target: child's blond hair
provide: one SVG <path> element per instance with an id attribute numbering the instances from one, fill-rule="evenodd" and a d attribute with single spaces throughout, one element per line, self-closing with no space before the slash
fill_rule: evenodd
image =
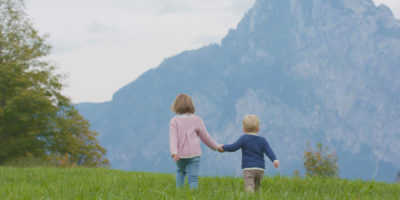
<path id="1" fill-rule="evenodd" d="M 255 115 L 246 115 L 243 119 L 243 128 L 245 132 L 258 132 L 259 130 L 259 118 Z"/>

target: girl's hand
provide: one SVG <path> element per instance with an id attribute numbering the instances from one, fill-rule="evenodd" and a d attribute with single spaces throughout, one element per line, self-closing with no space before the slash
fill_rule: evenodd
<path id="1" fill-rule="evenodd" d="M 217 150 L 222 153 L 223 151 L 224 153 L 223 146 L 223 145 L 220 145 Z"/>
<path id="2" fill-rule="evenodd" d="M 172 156 L 174 161 L 176 162 L 180 159 L 178 155 L 177 154 L 173 154 L 173 156 Z"/>

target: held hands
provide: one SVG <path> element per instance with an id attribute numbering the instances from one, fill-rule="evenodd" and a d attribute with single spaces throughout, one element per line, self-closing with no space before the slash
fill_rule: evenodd
<path id="1" fill-rule="evenodd" d="M 273 163 L 273 164 L 275 168 L 279 168 L 279 161 L 277 160 L 276 159 Z"/>
<path id="2" fill-rule="evenodd" d="M 224 152 L 223 147 L 223 145 L 220 145 L 217 150 L 221 153 Z"/>

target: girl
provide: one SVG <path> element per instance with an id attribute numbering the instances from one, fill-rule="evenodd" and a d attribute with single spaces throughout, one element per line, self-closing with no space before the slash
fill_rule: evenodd
<path id="1" fill-rule="evenodd" d="M 200 140 L 213 150 L 217 150 L 219 146 L 209 135 L 203 122 L 199 116 L 194 115 L 195 109 L 191 97 L 185 94 L 179 94 L 176 98 L 171 108 L 172 111 L 179 115 L 172 118 L 169 125 L 170 129 L 170 137 L 169 139 L 171 155 L 177 166 L 176 182 L 176 186 L 181 188 L 184 184 L 186 174 L 188 178 L 188 184 L 191 189 L 198 188 L 198 173 L 201 151 L 200 144 Z"/>

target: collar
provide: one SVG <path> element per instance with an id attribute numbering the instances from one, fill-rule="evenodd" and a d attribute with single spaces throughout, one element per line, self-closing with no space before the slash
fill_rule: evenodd
<path id="1" fill-rule="evenodd" d="M 186 114 L 180 114 L 177 116 L 182 117 L 189 117 L 193 115 L 194 114 L 188 113 L 184 113 Z"/>
<path id="2" fill-rule="evenodd" d="M 246 134 L 258 136 L 258 133 L 254 133 L 248 132 L 250 133 L 246 133 Z"/>

